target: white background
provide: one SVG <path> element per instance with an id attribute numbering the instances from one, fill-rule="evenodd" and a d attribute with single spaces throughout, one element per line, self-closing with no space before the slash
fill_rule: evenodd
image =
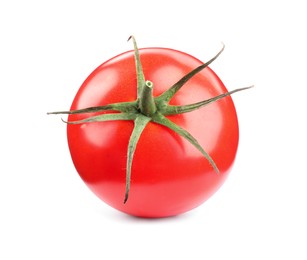
<path id="1" fill-rule="evenodd" d="M 1 111 L 0 158 L 0 259 L 6 259 L 240 259 L 307 259 L 307 224 L 306 201 L 307 197 L 306 136 L 306 67 L 307 53 L 306 26 L 307 22 L 305 1 L 237 1 L 218 0 L 212 1 L 117 1 L 29 1 L 0 1 L 0 107 Z M 158 220 L 135 219 L 116 211 L 99 201 L 80 180 L 72 164 L 66 142 L 66 129 L 59 117 L 46 115 L 47 111 L 69 108 L 75 93 L 83 81 L 96 66 L 115 55 L 133 48 L 126 40 L 131 33 L 135 35 L 140 47 L 160 46 L 178 49 L 189 53 L 204 61 L 212 57 L 221 46 L 221 40 L 226 44 L 225 52 L 212 66 L 229 90 L 254 84 L 256 88 L 233 95 L 240 122 L 240 145 L 235 166 L 226 183 L 214 196 L 199 208 L 178 217 Z"/>

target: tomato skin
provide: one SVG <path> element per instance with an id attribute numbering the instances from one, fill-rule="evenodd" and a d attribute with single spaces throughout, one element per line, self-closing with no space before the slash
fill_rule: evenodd
<path id="1" fill-rule="evenodd" d="M 113 207 L 128 214 L 141 217 L 165 217 L 177 215 L 188 211 L 200 205 L 216 192 L 224 182 L 234 162 L 238 146 L 239 132 L 236 111 L 232 100 L 229 96 L 205 107 L 189 113 L 170 116 L 168 118 L 182 127 L 195 137 L 204 149 L 213 159 L 219 169 L 220 173 L 216 173 L 210 164 L 198 150 L 182 137 L 163 126 L 150 122 L 142 134 L 136 149 L 132 165 L 131 186 L 129 200 L 124 204 L 127 153 L 128 143 L 133 127 L 133 121 L 118 121 L 98 122 L 76 125 L 67 124 L 68 143 L 73 162 L 81 178 L 92 191 L 103 201 Z M 94 70 L 84 82 L 77 93 L 71 106 L 71 110 L 103 105 L 117 102 L 134 101 L 137 95 L 136 88 L 137 82 L 133 50 L 117 56 L 107 61 Z M 139 50 L 145 78 L 153 82 L 154 86 L 154 96 L 161 94 L 194 68 L 203 63 L 188 54 L 175 50 L 162 48 L 147 48 Z M 189 80 L 179 92 L 175 95 L 169 104 L 178 105 L 188 104 L 211 98 L 227 91 L 220 79 L 210 68 L 206 68 Z M 69 116 L 68 121 L 80 120 L 93 114 L 75 114 Z"/>

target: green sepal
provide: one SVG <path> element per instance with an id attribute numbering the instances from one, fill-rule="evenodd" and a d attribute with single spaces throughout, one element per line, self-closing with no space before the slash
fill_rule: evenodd
<path id="1" fill-rule="evenodd" d="M 125 204 L 127 201 L 129 196 L 131 177 L 131 173 L 133 158 L 136 148 L 137 144 L 142 133 L 146 126 L 151 120 L 152 119 L 148 117 L 141 114 L 138 114 L 134 121 L 134 127 L 131 135 L 129 141 L 127 155 L 126 177 L 126 188 L 124 202 Z"/>
<path id="2" fill-rule="evenodd" d="M 152 121 L 159 124 L 164 126 L 170 129 L 186 139 L 187 140 L 196 148 L 198 149 L 209 162 L 212 166 L 215 172 L 218 173 L 219 173 L 219 171 L 215 163 L 208 153 L 204 150 L 195 138 L 188 132 L 182 128 L 178 125 L 174 123 L 170 120 L 161 114 L 160 113 L 156 113 L 152 118 Z"/>
<path id="3" fill-rule="evenodd" d="M 112 113 L 108 114 L 104 114 L 90 117 L 80 120 L 74 121 L 66 121 L 62 119 L 63 122 L 70 124 L 78 124 L 94 122 L 112 121 L 121 120 L 132 120 L 136 119 L 137 115 L 138 114 L 132 113 Z"/>
<path id="4" fill-rule="evenodd" d="M 137 45 L 136 41 L 134 36 L 130 36 L 128 39 L 128 42 L 131 38 L 133 43 L 134 49 L 134 54 L 136 70 L 137 78 L 137 100 L 140 100 L 145 84 L 145 77 L 143 72 L 142 65 L 140 59 L 139 51 Z"/>
<path id="5" fill-rule="evenodd" d="M 224 43 L 222 48 L 215 56 L 205 63 L 199 66 L 184 76 L 177 82 L 174 85 L 164 92 L 159 96 L 154 99 L 158 102 L 164 101 L 162 102 L 168 103 L 176 93 L 180 90 L 183 85 L 195 75 L 207 67 L 215 60 L 216 60 L 223 51 L 225 48 L 225 46 Z"/>
<path id="6" fill-rule="evenodd" d="M 130 113 L 137 112 L 137 102 L 135 101 L 131 102 L 124 102 L 109 104 L 102 106 L 93 107 L 89 107 L 81 109 L 76 110 L 64 111 L 49 112 L 46 114 L 76 114 L 93 113 L 97 112 L 110 111 L 110 110 L 114 111 L 118 111 L 126 113 Z"/>
<path id="7" fill-rule="evenodd" d="M 165 107 L 163 111 L 163 115 L 173 115 L 185 113 L 193 111 L 198 109 L 215 102 L 227 96 L 229 96 L 234 93 L 248 89 L 253 87 L 254 86 L 250 86 L 248 87 L 240 88 L 224 93 L 209 99 L 195 103 L 186 105 L 179 106 L 173 105 L 169 105 Z"/>

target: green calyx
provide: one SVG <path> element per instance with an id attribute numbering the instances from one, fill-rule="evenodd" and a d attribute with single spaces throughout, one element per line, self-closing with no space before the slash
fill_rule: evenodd
<path id="1" fill-rule="evenodd" d="M 126 187 L 124 203 L 128 200 L 130 188 L 131 172 L 134 154 L 140 137 L 143 131 L 149 122 L 153 122 L 164 126 L 175 132 L 187 140 L 197 149 L 198 149 L 211 165 L 216 173 L 219 173 L 218 167 L 210 156 L 201 146 L 195 138 L 189 133 L 178 125 L 174 123 L 165 116 L 169 115 L 173 115 L 190 112 L 196 110 L 219 100 L 236 92 L 251 88 L 253 86 L 233 90 L 209 99 L 195 103 L 186 105 L 169 105 L 170 101 L 173 97 L 189 79 L 212 63 L 224 50 L 224 44 L 220 51 L 211 59 L 207 62 L 194 69 L 158 97 L 153 97 L 153 83 L 145 80 L 139 53 L 135 38 L 131 35 L 128 40 L 132 39 L 134 47 L 134 53 L 137 78 L 137 99 L 132 102 L 123 102 L 104 105 L 105 106 L 91 107 L 77 110 L 67 111 L 51 112 L 47 114 L 76 114 L 108 111 L 116 111 L 120 113 L 112 113 L 112 112 L 90 117 L 77 121 L 63 121 L 69 124 L 79 124 L 95 122 L 122 120 L 134 120 L 134 127 L 128 144 L 126 170 Z"/>

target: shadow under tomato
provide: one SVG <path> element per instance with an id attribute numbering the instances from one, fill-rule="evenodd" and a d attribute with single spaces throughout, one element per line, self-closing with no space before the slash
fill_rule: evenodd
<path id="1" fill-rule="evenodd" d="M 188 212 L 173 216 L 155 218 L 155 217 L 152 218 L 148 217 L 140 217 L 127 214 L 111 208 L 110 208 L 100 213 L 104 215 L 103 216 L 116 221 L 123 221 L 129 223 L 163 223 L 181 221 L 191 218 L 192 214 L 194 213 Z"/>

